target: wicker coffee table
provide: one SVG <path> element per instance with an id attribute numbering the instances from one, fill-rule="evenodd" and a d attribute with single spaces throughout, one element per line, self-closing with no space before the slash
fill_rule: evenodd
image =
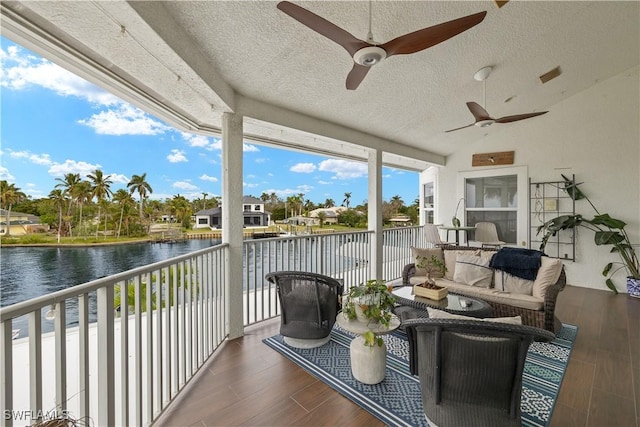
<path id="1" fill-rule="evenodd" d="M 487 302 L 477 298 L 450 293 L 443 300 L 434 300 L 414 295 L 413 292 L 413 286 L 401 286 L 393 289 L 393 294 L 396 299 L 396 303 L 402 306 L 407 306 L 419 310 L 426 311 L 428 307 L 445 311 L 454 314 L 478 318 L 493 317 L 493 309 Z"/>

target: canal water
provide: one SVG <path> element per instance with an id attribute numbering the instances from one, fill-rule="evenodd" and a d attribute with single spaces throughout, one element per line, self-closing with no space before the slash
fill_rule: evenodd
<path id="1" fill-rule="evenodd" d="M 221 243 L 219 239 L 195 239 L 168 243 L 147 243 L 84 247 L 19 247 L 3 246 L 0 253 L 0 306 L 3 307 L 107 276 L 209 247 Z"/>

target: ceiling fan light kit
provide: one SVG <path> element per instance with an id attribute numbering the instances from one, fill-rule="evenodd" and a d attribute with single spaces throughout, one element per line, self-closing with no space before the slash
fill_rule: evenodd
<path id="1" fill-rule="evenodd" d="M 354 61 L 358 64 L 365 66 L 372 66 L 385 59 L 387 55 L 385 50 L 377 46 L 369 46 L 361 49 L 356 52 L 353 57 Z"/>

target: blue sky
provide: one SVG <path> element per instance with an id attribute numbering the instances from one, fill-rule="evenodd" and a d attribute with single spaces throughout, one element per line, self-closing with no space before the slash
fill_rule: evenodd
<path id="1" fill-rule="evenodd" d="M 179 194 L 191 199 L 221 195 L 221 145 L 219 139 L 182 132 L 16 44 L 5 38 L 0 38 L 1 141 L 0 150 L 0 178 L 14 184 L 24 192 L 34 198 L 46 197 L 66 173 L 79 173 L 83 178 L 98 168 L 111 177 L 113 192 L 125 187 L 133 175 L 146 174 L 153 191 L 149 198 L 163 200 Z M 340 205 L 346 192 L 351 192 L 351 206 L 362 204 L 367 198 L 367 164 L 244 143 L 244 195 L 259 195 L 274 192 L 282 198 L 302 192 L 308 200 L 319 204 L 330 198 Z M 400 195 L 406 204 L 411 204 L 418 196 L 418 174 L 414 172 L 383 168 L 383 199 L 388 200 L 395 195 Z"/>

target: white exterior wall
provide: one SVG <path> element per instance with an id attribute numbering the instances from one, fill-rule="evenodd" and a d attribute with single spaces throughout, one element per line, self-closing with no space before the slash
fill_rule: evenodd
<path id="1" fill-rule="evenodd" d="M 472 154 L 515 150 L 514 166 L 527 166 L 530 179 L 537 181 L 555 181 L 561 179 L 560 174 L 575 175 L 578 182 L 583 182 L 581 189 L 601 212 L 626 221 L 632 243 L 640 244 L 640 67 L 634 67 L 626 72 L 597 84 L 586 90 L 551 107 L 546 115 L 511 124 L 495 124 L 487 131 L 476 128 L 464 129 L 470 140 L 468 144 L 458 148 L 457 152 L 447 158 L 446 166 L 440 169 L 437 182 L 437 217 L 448 224 L 458 198 L 458 172 L 493 168 L 470 167 Z M 607 289 L 601 272 L 607 262 L 619 260 L 609 252 L 610 247 L 597 247 L 593 242 L 593 233 L 581 228 L 577 235 L 576 262 L 565 262 L 568 284 L 597 289 Z M 577 201 L 576 212 L 588 217 L 595 214 L 586 201 Z M 615 282 L 619 290 L 627 292 L 623 272 L 615 276 Z M 506 114 L 517 114 L 521 111 L 514 111 Z M 427 173 L 421 174 L 421 182 Z"/>

